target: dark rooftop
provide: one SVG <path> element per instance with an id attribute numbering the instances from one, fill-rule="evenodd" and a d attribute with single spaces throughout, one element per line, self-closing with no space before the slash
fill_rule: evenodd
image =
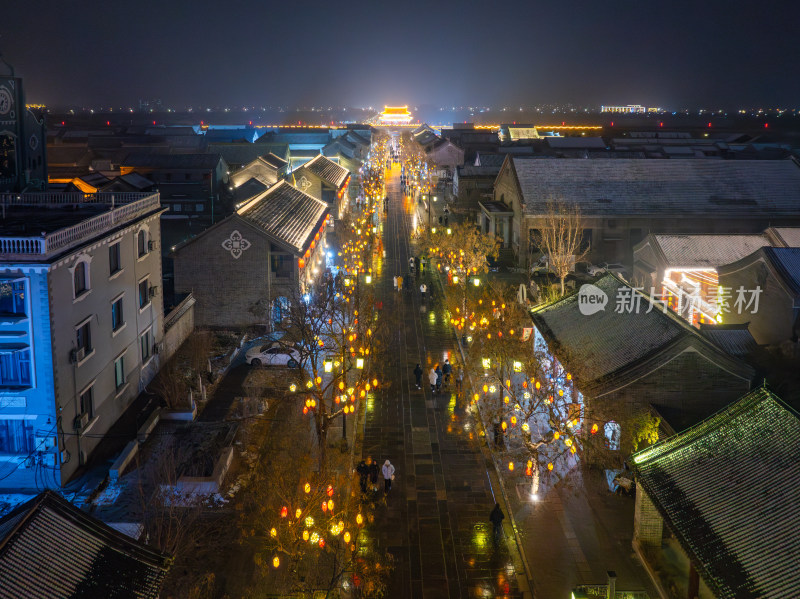
<path id="1" fill-rule="evenodd" d="M 798 501 L 800 474 L 800 421 L 798 415 L 767 389 L 762 388 L 750 393 L 728 407 L 694 427 L 633 455 L 630 462 L 642 486 L 716 598 L 729 599 L 745 597 L 778 598 L 794 596 L 800 586 L 800 570 L 797 566 L 800 549 L 800 505 Z"/>
<path id="2" fill-rule="evenodd" d="M 313 159 L 300 167 L 307 170 L 337 188 L 341 187 L 345 182 L 349 174 L 349 171 L 321 154 L 319 154 Z"/>
<path id="3" fill-rule="evenodd" d="M 75 507 L 52 491 L 45 491 L 0 519 L 0 596 L 12 598 L 42 599 L 115 597 L 120 598 L 157 599 L 162 583 L 171 563 L 169 557 L 115 530 Z"/>

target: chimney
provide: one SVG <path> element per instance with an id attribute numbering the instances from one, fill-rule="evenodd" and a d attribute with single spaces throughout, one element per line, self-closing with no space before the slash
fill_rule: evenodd
<path id="1" fill-rule="evenodd" d="M 607 581 L 608 579 L 607 588 L 607 595 L 606 599 L 615 599 L 616 593 L 616 571 L 607 571 Z"/>

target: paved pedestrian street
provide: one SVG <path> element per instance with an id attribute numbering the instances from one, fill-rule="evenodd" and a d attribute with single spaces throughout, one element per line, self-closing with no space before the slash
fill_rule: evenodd
<path id="1" fill-rule="evenodd" d="M 466 396 L 458 396 L 451 387 L 432 397 L 427 375 L 433 365 L 457 357 L 456 341 L 439 302 L 441 295 L 422 301 L 419 293 L 420 277 L 412 283 L 408 275 L 409 244 L 413 209 L 400 193 L 399 167 L 395 167 L 387 178 L 388 209 L 384 223 L 383 239 L 386 256 L 378 283 L 385 310 L 396 314 L 402 324 L 394 330 L 387 374 L 392 386 L 367 406 L 362 451 L 363 456 L 371 456 L 381 464 L 389 458 L 397 469 L 395 483 L 385 503 L 379 502 L 369 534 L 375 535 L 375 542 L 395 557 L 395 567 L 389 596 L 395 598 L 522 597 L 517 578 L 518 562 L 513 538 L 505 536 L 495 548 L 488 516 L 497 500 L 505 510 L 503 499 L 494 496 L 500 486 L 489 478 L 494 465 L 482 454 L 479 428 L 468 410 Z M 422 391 L 416 389 L 412 370 L 418 361 L 424 370 Z M 402 293 L 393 290 L 392 278 L 399 273 L 405 278 Z M 507 516 L 505 529 L 508 536 L 511 530 Z M 422 275 L 431 289 L 433 281 Z"/>

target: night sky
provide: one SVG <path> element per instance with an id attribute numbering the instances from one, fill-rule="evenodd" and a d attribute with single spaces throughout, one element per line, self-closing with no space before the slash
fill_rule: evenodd
<path id="1" fill-rule="evenodd" d="M 800 107 L 800 68 L 797 61 L 800 1 L 751 1 L 560 0 L 545 2 L 533 0 L 436 2 L 318 1 L 196 0 L 103 0 L 4 0 L 0 9 L 0 51 L 25 80 L 28 101 L 52 104 L 135 106 L 139 98 L 160 98 L 170 106 L 313 105 L 381 106 L 385 104 L 481 105 L 510 106 L 568 102 L 584 106 L 636 103 L 676 108 Z"/>

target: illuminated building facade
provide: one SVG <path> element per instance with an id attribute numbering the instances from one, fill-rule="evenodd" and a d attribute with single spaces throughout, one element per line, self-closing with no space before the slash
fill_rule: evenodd
<path id="1" fill-rule="evenodd" d="M 616 113 L 626 113 L 628 114 L 643 113 L 647 112 L 647 108 L 641 105 L 612 106 L 605 106 L 604 104 L 601 108 L 601 112 Z"/>
<path id="2" fill-rule="evenodd" d="M 412 116 L 408 110 L 408 106 L 394 107 L 385 106 L 383 111 L 379 116 L 378 120 L 381 125 L 405 125 L 411 122 Z"/>

